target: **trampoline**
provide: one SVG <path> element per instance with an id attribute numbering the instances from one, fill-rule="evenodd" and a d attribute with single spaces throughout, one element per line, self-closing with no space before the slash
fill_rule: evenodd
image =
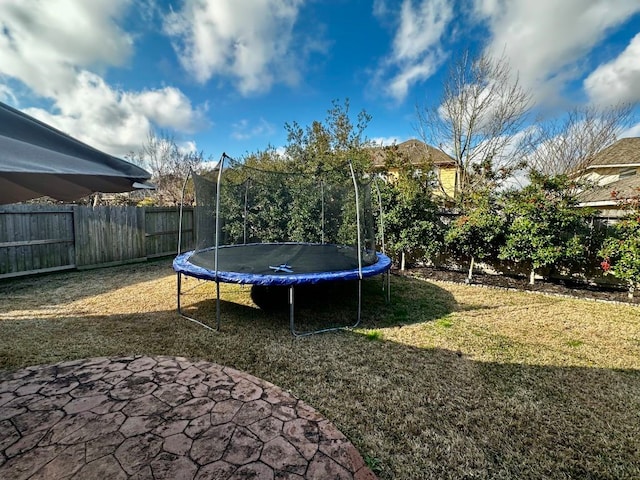
<path id="1" fill-rule="evenodd" d="M 377 253 L 374 262 L 367 262 L 359 269 L 357 251 L 350 247 L 328 244 L 295 243 L 290 242 L 274 244 L 261 243 L 242 245 L 223 246 L 218 248 L 218 269 L 216 273 L 214 248 L 198 252 L 192 251 L 177 256 L 173 263 L 174 271 L 203 280 L 217 280 L 222 282 L 266 286 L 286 286 L 308 284 L 316 284 L 321 282 L 355 280 L 372 276 L 382 274 L 390 268 L 391 260 L 385 254 Z"/>
<path id="2" fill-rule="evenodd" d="M 247 241 L 251 228 L 248 224 L 251 203 L 259 203 L 257 195 L 250 198 L 247 177 L 242 175 L 241 189 L 234 183 L 227 191 L 233 192 L 224 199 L 223 162 L 227 158 L 224 154 L 219 164 L 217 184 L 191 171 L 195 186 L 196 207 L 195 230 L 198 236 L 196 249 L 181 253 L 180 249 L 172 264 L 177 276 L 177 299 L 178 311 L 181 316 L 210 329 L 209 325 L 184 313 L 181 303 L 182 275 L 216 282 L 216 330 L 220 330 L 220 283 L 231 283 L 264 287 L 288 287 L 290 330 L 295 337 L 317 333 L 357 327 L 361 319 L 362 290 L 361 279 L 387 273 L 383 284 L 389 300 L 389 271 L 392 263 L 389 257 L 373 248 L 372 220 L 364 221 L 361 217 L 370 216 L 370 208 L 361 207 L 359 185 L 351 166 L 352 194 L 340 199 L 340 208 L 333 208 L 343 217 L 347 209 L 354 218 L 343 218 L 332 227 L 325 214 L 328 199 L 341 197 L 335 194 L 346 190 L 333 190 L 332 197 L 325 183 L 320 188 L 320 228 L 307 231 L 304 236 L 313 236 L 314 231 L 320 235 L 320 242 L 296 241 Z M 358 302 L 356 322 L 352 325 L 324 328 L 306 332 L 298 332 L 295 325 L 294 290 L 296 286 L 343 281 L 358 281 Z M 283 211 L 271 216 L 284 225 L 291 223 L 291 203 L 280 205 Z M 354 245 L 327 242 L 332 237 L 353 238 Z M 260 232 L 273 231 L 274 227 L 255 220 L 260 226 Z M 355 203 L 350 210 L 343 206 L 344 201 Z M 307 210 L 313 205 L 314 200 L 304 204 Z M 181 210 L 180 232 L 183 231 Z M 269 206 L 273 207 L 276 202 L 270 200 Z M 279 180 L 278 187 L 287 183 Z M 231 235 L 224 233 L 235 232 L 235 238 Z M 370 203 L 370 194 L 365 198 Z M 252 229 L 254 237 L 257 228 Z M 234 208 L 242 213 L 233 212 Z"/>

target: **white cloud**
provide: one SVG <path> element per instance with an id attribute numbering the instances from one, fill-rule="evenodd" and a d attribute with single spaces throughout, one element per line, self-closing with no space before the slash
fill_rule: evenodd
<path id="1" fill-rule="evenodd" d="M 40 96 L 54 97 L 74 82 L 77 68 L 123 65 L 132 55 L 133 41 L 131 36 L 118 27 L 117 21 L 126 11 L 132 0 L 94 0 L 90 2 L 67 0 L 36 2 L 26 2 L 22 0 L 3 0 L 0 4 L 0 74 L 18 79 Z"/>
<path id="2" fill-rule="evenodd" d="M 621 138 L 640 137 L 640 123 L 637 123 L 621 133 L 619 137 Z"/>
<path id="3" fill-rule="evenodd" d="M 429 78 L 437 69 L 441 62 L 438 58 L 440 56 L 429 53 L 422 60 L 420 64 L 407 65 L 401 68 L 400 72 L 391 79 L 387 89 L 387 93 L 400 102 L 405 99 L 411 86 L 420 81 Z"/>
<path id="4" fill-rule="evenodd" d="M 452 9 L 449 3 L 442 0 L 422 1 L 416 10 L 411 1 L 405 0 L 402 5 L 401 10 L 400 25 L 394 40 L 394 56 L 399 60 L 415 61 L 420 59 L 426 51 L 438 44 L 443 32 L 452 18 Z"/>
<path id="5" fill-rule="evenodd" d="M 204 83 L 216 76 L 231 77 L 239 82 L 238 88 L 242 95 L 267 91 L 275 82 L 298 83 L 299 75 L 292 52 L 293 29 L 303 0 L 220 0 L 206 2 L 199 0 L 185 0 L 182 10 L 170 12 L 165 19 L 165 32 L 172 37 L 174 47 L 182 65 L 199 82 Z"/>
<path id="6" fill-rule="evenodd" d="M 202 110 L 193 108 L 188 98 L 179 89 L 168 87 L 138 91 L 126 91 L 112 87 L 99 75 L 90 70 L 124 65 L 133 53 L 133 38 L 117 24 L 131 6 L 132 0 L 94 0 L 87 2 L 68 0 L 29 2 L 22 0 L 1 0 L 0 5 L 0 96 L 17 105 L 17 98 L 3 81 L 9 78 L 21 82 L 35 95 L 52 101 L 53 111 L 27 107 L 26 112 L 79 139 L 113 154 L 122 155 L 140 147 L 152 126 L 189 132 L 194 131 L 203 118 Z"/>
<path id="7" fill-rule="evenodd" d="M 389 9 L 386 0 L 373 0 L 373 14 L 380 20 L 384 20 L 389 13 Z"/>
<path id="8" fill-rule="evenodd" d="M 399 15 L 399 24 L 394 38 L 392 52 L 385 62 L 377 77 L 387 77 L 386 93 L 398 101 L 404 100 L 410 87 L 416 83 L 430 77 L 439 67 L 444 59 L 444 55 L 440 46 L 441 40 L 453 16 L 453 7 L 447 0 L 421 0 L 416 7 L 412 0 L 403 0 Z M 382 3 L 376 3 L 374 13 L 379 16 L 381 11 L 389 12 L 389 7 Z"/>
<path id="9" fill-rule="evenodd" d="M 396 145 L 405 140 L 403 140 L 399 137 L 392 136 L 390 137 L 376 137 L 371 139 L 372 143 L 376 145 L 377 146 L 390 146 L 395 144 Z"/>
<path id="10" fill-rule="evenodd" d="M 253 126 L 249 120 L 243 119 L 237 122 L 232 125 L 233 130 L 231 136 L 237 140 L 245 140 L 256 137 L 267 137 L 274 134 L 276 129 L 275 129 L 274 125 L 262 118 Z"/>
<path id="11" fill-rule="evenodd" d="M 123 92 L 121 104 L 128 106 L 131 110 L 141 113 L 160 127 L 171 128 L 184 132 L 193 132 L 203 125 L 202 110 L 194 110 L 189 99 L 179 89 L 172 87 L 165 87 L 161 89 L 148 90 L 140 92 Z"/>
<path id="12" fill-rule="evenodd" d="M 168 87 L 158 90 L 136 92 L 115 90 L 111 87 L 99 76 L 83 70 L 76 79 L 74 89 L 59 94 L 55 101 L 56 114 L 40 109 L 25 109 L 25 112 L 95 147 L 116 155 L 122 155 L 139 149 L 153 126 L 189 131 L 194 129 L 194 124 L 202 116 L 200 111 L 193 109 L 189 100 L 178 90 Z"/>
<path id="13" fill-rule="evenodd" d="M 286 147 L 281 147 L 283 146 L 275 148 L 275 154 L 280 157 L 283 158 L 288 158 Z"/>
<path id="14" fill-rule="evenodd" d="M 588 2 L 581 0 L 509 0 L 475 0 L 475 12 L 478 17 L 487 21 L 491 35 L 491 40 L 487 48 L 488 53 L 499 58 L 504 52 L 525 87 L 531 88 L 538 100 L 550 102 L 556 100 L 566 83 L 580 76 L 584 67 L 580 63 L 606 36 L 610 30 L 624 22 L 640 10 L 640 0 L 613 1 L 609 0 L 592 0 Z"/>
<path id="15" fill-rule="evenodd" d="M 197 146 L 196 142 L 192 140 L 188 140 L 188 141 L 179 142 L 177 143 L 178 149 L 181 153 L 194 153 L 198 152 Z"/>
<path id="16" fill-rule="evenodd" d="M 584 86 L 589 96 L 594 103 L 615 104 L 622 102 L 636 102 L 640 101 L 640 51 L 640 32 L 631 41 L 624 51 L 615 59 L 605 64 L 601 65 L 585 79 Z"/>
<path id="17" fill-rule="evenodd" d="M 6 85 L 0 84 L 0 102 L 6 103 L 10 103 L 14 105 L 18 103 L 17 97 L 15 95 L 13 91 L 10 87 Z"/>

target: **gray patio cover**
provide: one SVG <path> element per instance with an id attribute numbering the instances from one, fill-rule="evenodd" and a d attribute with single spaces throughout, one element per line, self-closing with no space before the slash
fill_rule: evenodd
<path id="1" fill-rule="evenodd" d="M 48 196 L 61 201 L 75 200 L 95 192 L 107 192 L 111 193 L 131 191 L 141 186 L 150 178 L 150 174 L 142 168 L 98 150 L 73 138 L 38 120 L 5 104 L 0 101 L 0 204 L 14 203 L 44 196 Z"/>

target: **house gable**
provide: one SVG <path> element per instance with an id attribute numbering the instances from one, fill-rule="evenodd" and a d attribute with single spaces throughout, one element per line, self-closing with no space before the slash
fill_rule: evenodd
<path id="1" fill-rule="evenodd" d="M 398 155 L 402 155 L 417 172 L 426 166 L 433 167 L 441 187 L 441 191 L 435 192 L 448 198 L 455 198 L 457 179 L 457 172 L 456 163 L 454 159 L 440 150 L 424 143 L 416 139 L 411 139 L 399 144 L 391 146 L 377 147 L 370 149 L 374 169 L 379 171 L 383 169 L 390 178 L 397 178 L 398 174 L 398 168 L 386 164 L 388 156 L 394 149 Z"/>
<path id="2" fill-rule="evenodd" d="M 578 195 L 580 206 L 602 209 L 604 214 L 615 213 L 618 208 L 619 199 L 624 199 L 636 194 L 640 186 L 640 137 L 621 139 L 598 153 L 580 175 L 576 176 L 578 180 L 584 181 L 591 185 Z"/>

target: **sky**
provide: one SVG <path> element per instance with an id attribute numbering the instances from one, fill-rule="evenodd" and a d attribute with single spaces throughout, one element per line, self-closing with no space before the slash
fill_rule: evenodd
<path id="1" fill-rule="evenodd" d="M 0 0 L 0 100 L 21 110 L 93 146 L 120 157 L 140 149 L 151 130 L 172 136 L 182 148 L 201 151 L 215 161 L 225 152 L 235 158 L 271 146 L 278 148 L 286 144 L 285 124 L 295 122 L 305 127 L 315 120 L 324 120 L 333 100 L 349 99 L 352 116 L 365 109 L 372 117 L 365 136 L 384 145 L 418 137 L 416 108 L 438 105 L 449 65 L 466 50 L 505 58 L 523 86 L 532 92 L 538 110 L 550 118 L 576 106 L 640 102 L 640 0 L 170 0 Z M 640 137 L 640 122 L 622 134 Z"/>

